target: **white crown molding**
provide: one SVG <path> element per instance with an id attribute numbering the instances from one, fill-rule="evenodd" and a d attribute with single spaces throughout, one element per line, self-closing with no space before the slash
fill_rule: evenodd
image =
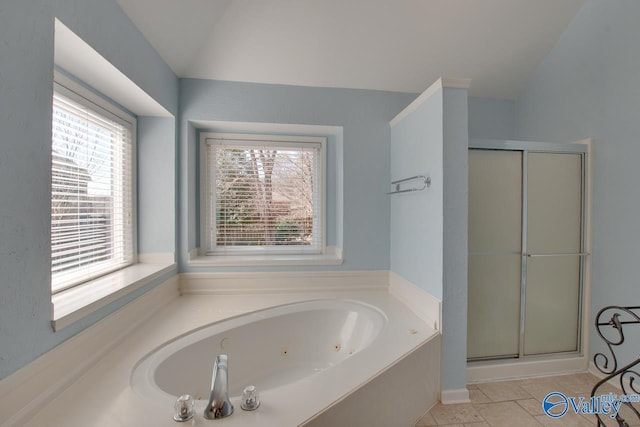
<path id="1" fill-rule="evenodd" d="M 102 357 L 108 353 L 119 342 L 166 304 L 178 296 L 178 277 L 174 276 L 115 312 L 64 342 L 13 374 L 0 381 L 0 414 L 9 415 L 0 420 L 0 427 L 22 426 L 42 405 L 52 400 L 63 390 L 78 379 Z"/>
<path id="2" fill-rule="evenodd" d="M 442 77 L 439 79 L 443 88 L 452 88 L 465 89 L 469 89 L 471 85 L 471 79 L 467 78 Z"/>
<path id="3" fill-rule="evenodd" d="M 471 79 L 442 77 L 437 80 L 389 122 L 391 129 L 414 111 L 420 107 L 423 103 L 441 89 L 446 88 L 469 89 L 471 83 Z"/>
<path id="4" fill-rule="evenodd" d="M 312 271 L 290 272 L 234 272 L 220 273 L 216 272 L 196 273 L 180 273 L 180 294 L 249 294 L 295 292 L 339 291 L 368 290 L 377 289 L 387 291 L 389 284 L 388 270 L 376 270 L 372 271 Z"/>

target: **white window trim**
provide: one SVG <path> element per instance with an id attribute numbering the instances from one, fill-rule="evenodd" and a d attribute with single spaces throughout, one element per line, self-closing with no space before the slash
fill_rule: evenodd
<path id="1" fill-rule="evenodd" d="M 321 144 L 320 161 L 319 167 L 321 178 L 320 193 L 319 198 L 321 205 L 320 216 L 319 220 L 322 230 L 320 249 L 319 253 L 263 253 L 259 250 L 251 250 L 244 254 L 237 253 L 231 254 L 215 254 L 207 253 L 207 248 L 197 248 L 189 252 L 188 265 L 201 267 L 208 266 L 252 266 L 299 265 L 336 265 L 342 263 L 342 253 L 337 247 L 326 247 L 327 232 L 326 227 L 326 174 L 327 156 L 326 137 L 264 134 L 229 133 L 213 132 L 201 132 L 199 137 L 200 145 L 199 153 L 200 211 L 200 230 L 199 234 L 201 242 L 208 241 L 208 222 L 209 214 L 206 201 L 210 190 L 207 178 L 206 163 L 207 139 L 214 139 L 285 142 Z"/>
<path id="2" fill-rule="evenodd" d="M 116 271 L 80 284 L 51 296 L 52 312 L 52 327 L 56 332 L 68 326 L 104 307 L 118 299 L 150 283 L 165 274 L 170 272 L 176 268 L 174 253 L 144 254 L 137 254 L 137 210 L 135 204 L 137 197 L 137 184 L 135 180 L 136 173 L 134 172 L 133 180 L 134 206 L 134 264 Z M 114 114 L 112 104 L 100 96 L 59 71 L 54 69 L 54 82 Z M 136 139 L 137 135 L 136 120 L 133 121 L 134 167 L 135 172 L 137 161 L 135 155 Z M 119 109 L 119 114 L 126 114 Z"/>

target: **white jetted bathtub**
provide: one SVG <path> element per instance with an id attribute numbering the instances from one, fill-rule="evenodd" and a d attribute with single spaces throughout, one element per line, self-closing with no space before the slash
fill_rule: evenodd
<path id="1" fill-rule="evenodd" d="M 333 416 L 346 420 L 339 410 L 349 398 L 358 401 L 357 390 L 368 391 L 366 385 L 388 369 L 401 390 L 391 391 L 378 402 L 363 394 L 360 405 L 399 408 L 412 386 L 401 384 L 410 379 L 419 378 L 422 374 L 407 364 L 405 372 L 396 374 L 389 369 L 437 334 L 414 316 L 395 312 L 395 307 L 378 308 L 370 304 L 353 300 L 321 299 L 278 306 L 227 319 L 195 330 L 171 340 L 150 353 L 136 365 L 131 378 L 131 386 L 138 395 L 170 410 L 178 395 L 189 394 L 196 398 L 196 418 L 205 424 L 202 415 L 210 394 L 212 368 L 216 355 L 228 355 L 228 392 L 235 409 L 231 417 L 212 422 L 227 425 L 331 425 Z M 243 387 L 253 384 L 260 394 L 261 407 L 249 413 L 240 409 L 240 397 Z M 434 390 L 432 399 L 437 399 L 437 378 L 432 385 L 420 385 L 421 389 Z M 437 371 L 439 342 L 430 358 Z M 332 415 L 327 409 L 333 406 L 339 409 Z M 425 361 L 415 361 L 422 367 Z M 394 311 L 391 317 L 387 314 L 388 310 Z M 393 398 L 400 399 L 400 403 L 394 403 Z M 380 385 L 386 390 L 388 383 Z M 350 408 L 341 408 L 350 413 Z"/>
<path id="2" fill-rule="evenodd" d="M 367 305 L 351 301 L 333 300 L 316 300 L 276 307 L 226 320 L 199 329 L 168 343 L 151 354 L 135 369 L 132 382 L 134 389 L 144 396 L 154 394 L 161 397 L 165 394 L 172 398 L 187 393 L 200 400 L 208 400 L 211 389 L 211 373 L 215 357 L 220 354 L 228 355 L 229 387 L 228 392 L 230 397 L 239 396 L 246 385 L 255 385 L 259 392 L 288 384 L 318 373 L 340 363 L 368 346 L 379 334 L 387 322 L 386 316 L 379 310 Z"/>

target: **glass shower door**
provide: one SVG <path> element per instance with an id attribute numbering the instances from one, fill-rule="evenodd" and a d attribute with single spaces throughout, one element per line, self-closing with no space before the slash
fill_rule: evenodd
<path id="1" fill-rule="evenodd" d="M 581 292 L 582 250 L 582 215 L 583 209 L 582 192 L 582 155 L 559 153 L 527 153 L 527 161 L 526 258 L 524 262 L 526 282 L 525 289 L 524 355 L 578 351 L 578 346 Z"/>
<path id="2" fill-rule="evenodd" d="M 469 359 L 504 357 L 517 357 L 519 353 L 521 287 L 522 185 L 522 152 L 516 151 L 469 150 L 469 214 L 468 335 L 467 346 Z"/>
<path id="3" fill-rule="evenodd" d="M 501 144 L 469 149 L 469 240 L 468 277 L 468 321 L 467 356 L 469 360 L 516 358 L 546 354 L 579 352 L 580 348 L 582 290 L 584 259 L 583 225 L 584 221 L 584 169 L 585 155 L 582 147 L 567 145 L 508 141 Z"/>

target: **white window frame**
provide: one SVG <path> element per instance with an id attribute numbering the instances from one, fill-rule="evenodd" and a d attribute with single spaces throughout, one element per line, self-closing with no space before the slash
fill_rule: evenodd
<path id="1" fill-rule="evenodd" d="M 137 198 L 136 171 L 136 140 L 137 122 L 136 118 L 122 110 L 112 103 L 95 94 L 69 78 L 64 78 L 57 72 L 54 78 L 54 91 L 76 103 L 85 107 L 108 119 L 120 124 L 128 129 L 131 148 L 130 180 L 131 186 L 128 190 L 131 199 L 126 202 L 130 208 L 128 212 L 121 212 L 121 220 L 125 222 L 127 215 L 131 220 L 130 233 L 121 244 L 128 247 L 127 251 L 130 252 L 125 261 L 120 263 L 108 262 L 92 263 L 86 271 L 80 269 L 61 275 L 64 280 L 62 284 L 58 284 L 54 290 L 52 282 L 52 294 L 59 293 L 95 279 L 137 263 L 137 231 L 136 224 L 137 215 L 136 202 Z"/>
<path id="2" fill-rule="evenodd" d="M 201 132 L 200 137 L 200 235 L 201 248 L 198 255 L 210 258 L 217 257 L 229 260 L 233 259 L 238 260 L 238 264 L 251 263 L 252 260 L 281 260 L 291 256 L 308 257 L 323 257 L 326 253 L 326 141 L 326 137 L 308 136 L 276 135 L 244 134 L 237 133 Z M 294 147 L 319 146 L 319 155 L 317 161 L 317 174 L 320 180 L 316 202 L 321 205 L 317 212 L 319 217 L 314 219 L 321 230 L 317 237 L 321 240 L 312 246 L 274 246 L 228 247 L 221 249 L 214 247 L 208 248 L 206 243 L 212 241 L 212 235 L 215 231 L 215 226 L 210 227 L 210 224 L 215 224 L 215 209 L 208 209 L 211 205 L 215 206 L 215 189 L 210 180 L 207 162 L 209 144 L 219 144 L 223 140 L 232 143 L 278 147 L 289 146 Z"/>

